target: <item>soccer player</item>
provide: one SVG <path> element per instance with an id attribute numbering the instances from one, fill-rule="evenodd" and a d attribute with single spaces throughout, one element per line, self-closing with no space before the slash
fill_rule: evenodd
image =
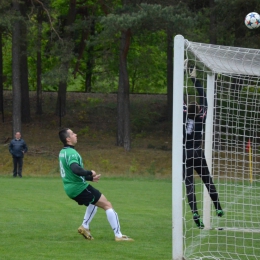
<path id="1" fill-rule="evenodd" d="M 112 205 L 100 191 L 91 186 L 87 181 L 98 182 L 100 179 L 101 175 L 92 170 L 86 170 L 83 168 L 83 164 L 81 156 L 74 148 L 77 142 L 77 135 L 71 129 L 65 128 L 59 131 L 59 137 L 64 146 L 59 155 L 60 171 L 65 191 L 68 196 L 79 204 L 87 206 L 86 212 L 84 218 L 82 225 L 78 228 L 78 232 L 87 239 L 92 240 L 93 238 L 90 232 L 89 225 L 97 211 L 97 207 L 104 209 L 111 227 L 114 232 L 115 237 L 115 241 L 119 242 L 122 241 L 133 241 L 133 239 L 121 234 L 119 221 L 117 213 L 113 209 Z"/>
<path id="2" fill-rule="evenodd" d="M 195 66 L 190 74 L 190 75 L 196 89 L 199 95 L 200 103 L 192 102 L 187 106 L 184 101 L 183 110 L 183 178 L 185 182 L 186 187 L 186 191 L 188 202 L 192 212 L 194 221 L 199 228 L 203 229 L 204 225 L 202 221 L 198 212 L 196 200 L 195 188 L 194 183 L 194 170 L 196 171 L 202 180 L 205 185 L 214 204 L 216 211 L 217 216 L 222 217 L 224 214 L 220 204 L 218 194 L 209 171 L 203 150 L 202 150 L 201 146 L 203 135 L 203 127 L 205 123 L 206 119 L 207 111 L 207 102 L 206 95 L 204 91 L 203 87 L 198 79 L 196 79 L 196 71 Z"/>

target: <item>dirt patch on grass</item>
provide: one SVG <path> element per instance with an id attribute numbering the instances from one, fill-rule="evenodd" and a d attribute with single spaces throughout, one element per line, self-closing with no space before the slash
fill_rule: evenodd
<path id="1" fill-rule="evenodd" d="M 31 118 L 31 122 L 27 124 L 22 124 L 22 134 L 29 147 L 29 151 L 24 160 L 24 175 L 32 176 L 39 175 L 59 175 L 57 156 L 62 146 L 58 138 L 58 133 L 60 126 L 72 128 L 78 135 L 78 139 L 77 150 L 82 154 L 86 169 L 94 169 L 106 176 L 142 176 L 168 178 L 171 174 L 171 123 L 166 121 L 166 108 L 167 100 L 166 95 L 130 95 L 131 109 L 131 138 L 132 148 L 130 152 L 125 152 L 123 148 L 116 146 L 117 108 L 117 94 L 111 94 L 75 93 L 70 92 L 67 96 L 67 113 L 65 117 L 60 118 L 55 115 L 57 93 L 49 92 L 43 92 L 43 114 L 40 116 L 35 114 L 36 102 L 36 92 L 30 92 Z M 8 151 L 8 144 L 12 136 L 12 93 L 7 91 L 4 94 L 4 122 L 0 122 L 1 132 L 1 146 L 0 150 L 3 161 L 0 164 L 0 174 L 10 174 L 12 170 L 11 161 L 11 157 Z"/>

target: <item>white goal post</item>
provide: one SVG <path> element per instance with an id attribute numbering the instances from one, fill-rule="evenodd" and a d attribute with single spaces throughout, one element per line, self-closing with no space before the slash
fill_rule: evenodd
<path id="1" fill-rule="evenodd" d="M 260 259 L 260 108 L 260 50 L 254 49 L 190 42 L 180 35 L 174 37 L 174 65 L 173 98 L 172 145 L 172 260 L 214 259 L 225 260 L 231 259 L 248 260 Z M 182 110 L 184 94 L 188 97 L 187 104 L 191 100 L 198 100 L 199 98 L 192 83 L 189 68 L 196 68 L 196 77 L 202 84 L 206 92 L 208 105 L 207 118 L 204 129 L 204 138 L 203 147 L 208 167 L 219 195 L 219 199 L 225 214 L 221 218 L 216 216 L 216 212 L 207 190 L 196 172 L 194 173 L 198 210 L 205 226 L 204 229 L 199 229 L 194 223 L 192 214 L 187 201 L 185 186 L 182 176 L 182 162 L 183 114 Z M 187 58 L 188 64 L 186 69 L 184 66 L 184 62 Z"/>

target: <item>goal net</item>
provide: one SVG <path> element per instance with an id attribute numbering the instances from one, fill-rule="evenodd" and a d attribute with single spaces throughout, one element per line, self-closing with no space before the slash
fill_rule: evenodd
<path id="1" fill-rule="evenodd" d="M 174 94 L 173 101 L 177 103 L 173 106 L 173 181 L 173 214 L 173 260 L 190 259 L 236 259 L 247 260 L 260 259 L 260 110 L 260 50 L 206 44 L 191 42 L 178 35 L 175 39 L 174 52 Z M 218 217 L 214 206 L 203 183 L 194 170 L 194 180 L 198 211 L 205 227 L 201 230 L 195 224 L 191 210 L 187 201 L 185 183 L 177 175 L 182 175 L 182 160 L 179 155 L 182 151 L 182 144 L 174 139 L 178 138 L 182 139 L 182 121 L 179 127 L 180 109 L 176 109 L 178 103 L 181 107 L 179 99 L 183 99 L 183 93 L 188 104 L 192 101 L 199 102 L 200 97 L 195 88 L 192 79 L 195 75 L 191 73 L 194 66 L 196 70 L 196 78 L 202 84 L 207 95 L 208 106 L 202 145 L 210 172 L 218 194 L 220 203 L 224 212 L 224 216 Z M 187 59 L 187 66 L 180 66 Z M 181 209 L 182 216 L 180 221 L 180 214 L 177 209 Z M 180 83 L 183 87 L 180 94 Z M 183 226 L 182 231 L 177 225 Z M 182 187 L 181 192 L 177 185 Z"/>

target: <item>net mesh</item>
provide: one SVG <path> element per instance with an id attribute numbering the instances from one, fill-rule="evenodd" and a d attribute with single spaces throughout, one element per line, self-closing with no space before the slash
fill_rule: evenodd
<path id="1" fill-rule="evenodd" d="M 185 193 L 183 198 L 184 208 L 184 253 L 185 259 L 251 259 L 260 259 L 260 176 L 260 108 L 259 104 L 260 98 L 260 50 L 229 47 L 190 42 L 185 40 L 185 50 L 189 65 L 195 66 L 197 70 L 196 76 L 207 90 L 207 73 L 214 73 L 215 81 L 215 90 L 213 112 L 213 129 L 212 158 L 212 167 L 211 171 L 225 215 L 221 218 L 217 217 L 212 202 L 210 218 L 211 230 L 197 229 L 193 221 L 190 209 L 186 200 Z M 190 74 L 186 72 L 184 91 L 189 94 L 187 102 L 198 98 L 190 79 Z M 203 185 L 199 178 L 195 178 L 195 187 L 199 211 L 202 213 L 203 203 Z"/>
<path id="2" fill-rule="evenodd" d="M 216 73 L 235 74 L 258 76 L 260 75 L 260 50 L 256 49 L 243 48 L 226 46 L 207 44 L 200 43 L 190 42 L 186 39 L 185 43 L 188 51 L 194 54 L 197 60 L 203 63 L 203 66 L 205 66 L 211 71 Z"/>

